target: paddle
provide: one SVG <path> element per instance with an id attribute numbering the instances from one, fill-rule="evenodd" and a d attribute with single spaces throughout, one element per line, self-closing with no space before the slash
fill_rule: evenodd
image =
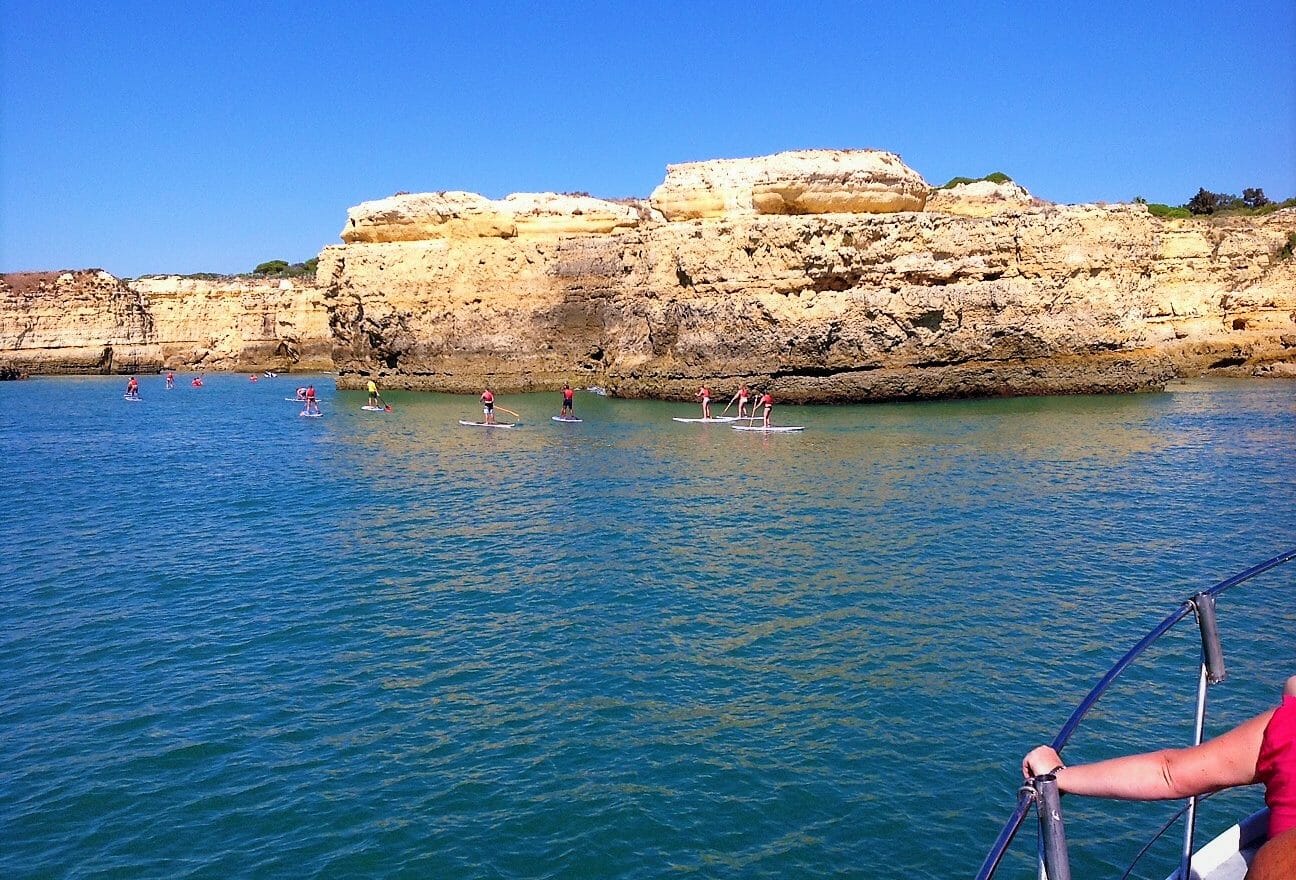
<path id="1" fill-rule="evenodd" d="M 519 413 L 503 407 L 497 404 L 495 408 L 507 413 L 514 415 L 516 418 L 520 419 L 522 418 Z"/>

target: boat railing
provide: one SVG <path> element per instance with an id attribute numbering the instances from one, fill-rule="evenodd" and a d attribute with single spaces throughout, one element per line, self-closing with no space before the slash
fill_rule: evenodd
<path id="1" fill-rule="evenodd" d="M 1086 715 L 1123 672 L 1154 643 L 1190 614 L 1196 618 L 1201 634 L 1201 653 L 1194 730 L 1194 744 L 1200 744 L 1205 720 L 1208 686 L 1224 680 L 1226 672 L 1215 613 L 1215 599 L 1221 594 L 1263 573 L 1296 559 L 1296 547 L 1227 579 L 1185 600 L 1119 659 L 1080 703 L 1051 742 L 1051 746 L 1060 754 Z M 1002 829 L 976 876 L 976 880 L 991 880 L 1033 806 L 1036 810 L 1039 824 L 1038 846 L 1039 880 L 1070 880 L 1071 875 L 1056 779 L 1051 773 L 1030 780 L 1019 789 L 1016 808 Z M 1153 842 L 1164 834 L 1177 820 L 1186 817 L 1178 877 L 1190 877 L 1197 808 L 1203 797 L 1194 797 L 1153 837 Z M 1136 858 L 1135 863 L 1150 846 L 1150 842 Z"/>

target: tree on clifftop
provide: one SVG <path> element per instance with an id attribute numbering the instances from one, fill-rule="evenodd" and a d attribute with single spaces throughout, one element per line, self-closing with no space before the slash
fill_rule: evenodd
<path id="1" fill-rule="evenodd" d="M 277 276 L 286 274 L 289 268 L 289 264 L 283 260 L 271 260 L 257 265 L 253 274 L 269 276 Z"/>
<path id="2" fill-rule="evenodd" d="M 1267 198 L 1261 188 L 1244 188 L 1242 195 L 1242 202 L 1246 207 L 1254 209 L 1262 207 L 1273 203 Z"/>
<path id="3" fill-rule="evenodd" d="M 293 278 L 314 274 L 318 264 L 318 258 L 312 258 L 303 262 L 290 264 L 283 260 L 273 260 L 261 263 L 254 270 L 252 274 L 265 277 L 282 277 Z"/>

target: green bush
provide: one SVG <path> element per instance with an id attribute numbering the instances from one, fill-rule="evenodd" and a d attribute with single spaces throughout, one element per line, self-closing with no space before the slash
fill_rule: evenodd
<path id="1" fill-rule="evenodd" d="M 253 273 L 257 275 L 274 276 L 281 276 L 287 273 L 290 264 L 283 260 L 271 260 L 257 265 Z"/>
<path id="2" fill-rule="evenodd" d="M 1249 213 L 1260 216 L 1272 213 L 1279 210 L 1296 207 L 1296 198 L 1290 198 L 1279 203 L 1269 202 L 1254 209 Z"/>
<path id="3" fill-rule="evenodd" d="M 996 171 L 979 178 L 955 177 L 942 186 L 937 189 L 948 189 L 955 186 L 983 181 L 989 181 L 998 184 L 1012 182 L 1012 178 L 1002 172 Z"/>
<path id="4" fill-rule="evenodd" d="M 283 260 L 273 260 L 261 263 L 254 269 L 252 274 L 257 276 L 268 277 L 295 278 L 315 274 L 319 258 L 312 258 L 303 262 L 290 264 Z"/>
<path id="5" fill-rule="evenodd" d="M 1146 205 L 1152 215 L 1164 218 L 1182 218 L 1196 216 L 1241 217 L 1265 215 L 1285 208 L 1296 207 L 1296 197 L 1277 203 L 1269 200 L 1259 188 L 1245 188 L 1242 197 L 1225 193 L 1216 193 L 1200 188 L 1198 192 L 1182 206 L 1171 206 L 1163 204 L 1150 204 L 1141 196 L 1134 199 L 1134 203 Z"/>

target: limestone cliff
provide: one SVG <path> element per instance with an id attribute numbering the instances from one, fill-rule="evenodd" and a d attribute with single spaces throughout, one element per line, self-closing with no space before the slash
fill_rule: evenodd
<path id="1" fill-rule="evenodd" d="M 231 278 L 207 280 L 171 276 L 142 278 L 130 284 L 143 295 L 156 324 L 163 355 L 168 364 L 216 370 L 332 370 L 331 339 L 322 293 L 310 279 L 261 279 Z"/>
<path id="2" fill-rule="evenodd" d="M 653 192 L 650 201 L 666 220 L 685 220 L 753 214 L 883 213 L 922 210 L 929 189 L 921 176 L 903 164 L 896 154 L 870 150 L 842 151 L 808 150 L 788 152 L 754 159 L 716 160 L 668 166 L 666 180 Z"/>
<path id="3" fill-rule="evenodd" d="M 60 272 L 16 273 L 0 276 L 0 367 L 6 374 L 43 373 L 146 372 L 160 369 L 162 358 L 154 323 L 141 295 L 113 275 L 96 269 Z"/>
<path id="4" fill-rule="evenodd" d="M 1245 220 L 1160 220 L 1140 206 L 1039 206 L 1021 187 L 959 187 L 931 198 L 923 179 L 892 155 L 865 151 L 804 151 L 775 157 L 673 166 L 648 203 L 590 201 L 566 208 L 557 196 L 542 201 L 548 212 L 528 227 L 508 205 L 461 192 L 398 197 L 352 208 L 341 245 L 324 249 L 317 281 L 325 289 L 340 385 L 352 388 L 372 374 L 390 386 L 455 391 L 549 389 L 567 382 L 602 385 L 623 396 L 691 397 L 701 383 L 728 385 L 744 379 L 791 401 L 839 401 L 985 395 L 1125 391 L 1161 386 L 1171 377 L 1215 369 L 1247 374 L 1296 359 L 1296 269 L 1278 253 L 1296 229 L 1296 210 Z"/>
<path id="5" fill-rule="evenodd" d="M 7 373 L 143 373 L 168 368 L 197 370 L 332 369 L 331 342 L 321 291 L 308 282 L 229 278 L 210 280 L 162 277 L 125 281 L 98 270 L 39 273 L 17 273 L 0 276 L 0 371 Z"/>
<path id="6" fill-rule="evenodd" d="M 313 281 L 153 278 L 126 282 L 100 271 L 13 274 L 0 278 L 0 376 L 26 372 L 141 372 L 158 369 L 337 369 L 342 387 L 357 387 L 372 375 L 388 386 L 466 392 L 552 389 L 562 384 L 601 385 L 620 395 L 691 398 L 700 384 L 751 383 L 790 401 L 839 401 L 1138 390 L 1207 370 L 1239 375 L 1296 373 L 1296 260 L 1288 256 L 1296 236 L 1296 209 L 1250 218 L 1161 220 L 1139 205 L 1046 206 L 1016 184 L 981 181 L 934 191 L 894 154 L 875 151 L 801 151 L 766 157 L 673 165 L 649 199 L 609 201 L 583 195 L 517 194 L 497 201 L 463 191 L 400 195 L 351 208 L 340 244 L 324 249 Z"/>
<path id="7" fill-rule="evenodd" d="M 927 199 L 926 210 L 970 216 L 988 216 L 1025 210 L 1033 206 L 1035 201 L 1026 189 L 1012 181 L 998 182 L 987 180 L 978 180 L 953 185 L 934 190 Z"/>

